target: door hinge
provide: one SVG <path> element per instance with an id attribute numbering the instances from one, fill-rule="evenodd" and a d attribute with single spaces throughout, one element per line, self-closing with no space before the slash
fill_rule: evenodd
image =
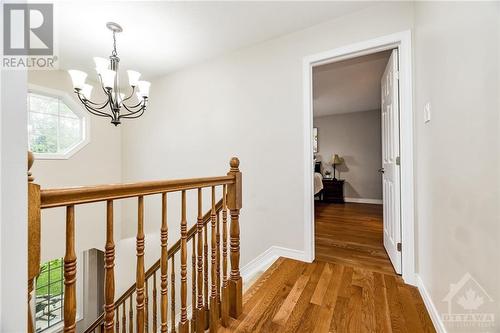
<path id="1" fill-rule="evenodd" d="M 402 251 L 402 243 L 398 242 L 400 243 L 397 243 L 397 251 L 400 252 Z"/>
<path id="2" fill-rule="evenodd" d="M 400 156 L 397 156 L 396 159 L 396 165 L 400 165 Z"/>
<path id="3" fill-rule="evenodd" d="M 395 79 L 398 80 L 399 80 L 400 76 L 400 72 L 398 71 L 396 71 L 395 74 Z"/>

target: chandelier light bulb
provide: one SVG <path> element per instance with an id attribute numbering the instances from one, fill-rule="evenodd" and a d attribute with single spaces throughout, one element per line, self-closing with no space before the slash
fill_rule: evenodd
<path id="1" fill-rule="evenodd" d="M 80 90 L 84 87 L 86 78 L 87 77 L 87 73 L 77 70 L 69 70 L 68 72 L 70 75 L 72 80 L 73 86 L 75 89 L 79 89 Z"/>
<path id="2" fill-rule="evenodd" d="M 93 58 L 96 66 L 95 68 L 98 74 L 102 74 L 105 70 L 108 70 L 109 66 L 110 63 L 108 59 L 101 57 L 95 57 Z"/>
<path id="3" fill-rule="evenodd" d="M 138 82 L 139 92 L 142 97 L 149 97 L 149 91 L 151 83 L 147 81 L 140 81 Z"/>
<path id="4" fill-rule="evenodd" d="M 116 77 L 116 72 L 112 70 L 108 69 L 106 69 L 100 74 L 101 76 L 103 86 L 108 89 L 113 89 L 114 85 L 115 75 Z"/>
<path id="5" fill-rule="evenodd" d="M 91 94 L 93 87 L 93 86 L 88 84 L 84 84 L 83 88 L 82 88 L 81 92 L 85 99 L 89 100 L 91 98 Z"/>
<path id="6" fill-rule="evenodd" d="M 141 75 L 142 74 L 136 71 L 131 70 L 127 70 L 127 72 L 129 80 L 129 85 L 133 87 L 136 87 L 139 81 L 139 79 Z"/>

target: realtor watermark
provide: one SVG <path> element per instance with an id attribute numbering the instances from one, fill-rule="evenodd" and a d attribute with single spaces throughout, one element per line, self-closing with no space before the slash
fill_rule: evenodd
<path id="1" fill-rule="evenodd" d="M 54 55 L 54 17 L 53 4 L 49 3 L 3 3 L 3 47 L 2 68 L 7 69 L 56 69 L 58 57 Z"/>
<path id="2" fill-rule="evenodd" d="M 495 302 L 482 286 L 468 272 L 456 283 L 450 284 L 449 293 L 441 300 L 447 303 L 447 312 L 441 314 L 443 322 L 448 328 L 452 328 L 458 332 L 492 332 L 495 328 Z"/>

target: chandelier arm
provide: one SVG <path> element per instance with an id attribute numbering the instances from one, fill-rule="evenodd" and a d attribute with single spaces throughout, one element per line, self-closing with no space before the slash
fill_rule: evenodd
<path id="1" fill-rule="evenodd" d="M 85 96 L 83 96 L 84 98 L 82 99 L 82 94 L 78 91 L 74 91 L 76 92 L 79 99 L 82 103 L 87 103 L 93 105 L 93 108 L 101 109 L 105 107 L 109 102 L 109 97 L 107 102 L 97 103 L 91 101 L 91 100 L 85 98 Z"/>
<path id="2" fill-rule="evenodd" d="M 142 116 L 146 109 L 145 107 L 144 107 L 140 109 L 140 110 L 130 114 L 121 115 L 120 114 L 119 119 L 123 118 L 126 119 L 133 119 L 138 118 Z M 138 113 L 140 114 L 137 114 Z"/>
<path id="3" fill-rule="evenodd" d="M 127 111 L 132 112 L 130 109 L 132 109 L 140 107 L 144 105 L 145 105 L 145 101 L 143 98 L 143 100 L 136 104 L 137 105 L 127 106 L 124 104 L 123 105 Z"/>
<path id="4" fill-rule="evenodd" d="M 77 94 L 80 101 L 87 107 L 88 107 L 97 112 L 99 112 L 103 114 L 108 115 L 107 113 L 98 111 L 104 109 L 109 103 L 109 97 L 107 102 L 106 102 L 102 105 L 98 107 L 97 106 L 95 107 L 88 104 L 99 105 L 81 97 L 81 94 Z"/>
<path id="5" fill-rule="evenodd" d="M 94 115 L 102 117 L 106 117 L 113 118 L 112 115 L 98 111 L 93 109 L 89 106 L 85 104 L 84 105 L 84 106 L 87 110 L 90 113 Z"/>
<path id="6" fill-rule="evenodd" d="M 122 100 L 122 104 L 126 101 L 130 99 L 134 95 L 135 89 L 137 87 L 133 86 L 132 85 L 132 90 L 129 96 Z"/>
<path id="7" fill-rule="evenodd" d="M 138 104 L 133 106 L 128 106 L 124 104 L 121 105 L 125 108 L 126 112 L 127 111 L 132 114 L 137 112 L 141 110 L 143 108 L 145 108 L 145 104 L 141 103 Z"/>

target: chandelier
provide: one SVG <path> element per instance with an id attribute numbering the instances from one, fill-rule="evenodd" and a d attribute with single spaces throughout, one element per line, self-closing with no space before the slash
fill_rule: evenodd
<path id="1" fill-rule="evenodd" d="M 74 91 L 85 108 L 92 114 L 98 116 L 111 118 L 111 123 L 116 126 L 121 123 L 121 119 L 131 119 L 140 117 L 145 111 L 149 95 L 150 82 L 138 80 L 141 75 L 138 71 L 127 70 L 128 78 L 128 82 L 131 88 L 130 94 L 126 95 L 120 91 L 118 72 L 120 59 L 119 59 L 116 48 L 116 34 L 123 31 L 122 27 L 118 24 L 113 22 L 109 22 L 105 25 L 112 31 L 113 37 L 113 50 L 109 59 L 98 57 L 94 57 L 95 64 L 99 82 L 103 91 L 107 99 L 100 103 L 91 101 L 91 93 L 94 86 L 84 83 L 87 77 L 87 73 L 77 70 L 68 70 L 73 83 Z M 132 102 L 135 95 L 136 101 Z"/>

